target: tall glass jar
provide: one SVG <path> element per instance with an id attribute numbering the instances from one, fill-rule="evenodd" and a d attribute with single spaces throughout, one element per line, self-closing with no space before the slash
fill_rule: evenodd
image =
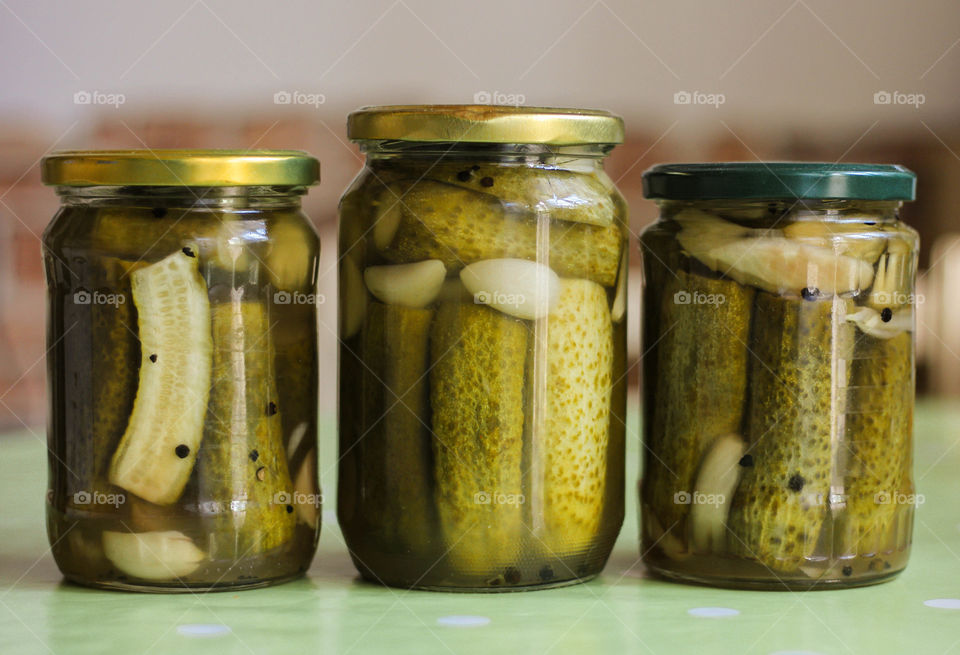
<path id="1" fill-rule="evenodd" d="M 319 492 L 316 473 L 317 392 L 316 327 L 318 236 L 300 209 L 300 197 L 318 178 L 318 162 L 302 153 L 286 151 L 89 151 L 53 153 L 42 164 L 45 183 L 56 186 L 63 205 L 43 235 L 43 248 L 48 289 L 49 479 L 47 521 L 52 553 L 66 578 L 90 586 L 150 591 L 256 587 L 302 575 L 312 559 L 319 532 Z"/>
<path id="2" fill-rule="evenodd" d="M 659 203 L 662 217 L 642 234 L 644 260 L 644 462 L 641 488 L 643 552 L 650 569 L 669 578 L 732 587 L 798 589 L 859 586 L 891 578 L 906 567 L 916 499 L 912 476 L 912 415 L 914 395 L 914 291 L 918 236 L 897 218 L 901 202 L 914 199 L 915 175 L 900 166 L 800 163 L 731 163 L 660 165 L 644 173 L 645 194 Z"/>
<path id="3" fill-rule="evenodd" d="M 416 106 L 362 109 L 349 117 L 349 133 L 367 155 L 367 164 L 342 199 L 340 230 L 340 452 L 338 518 L 355 564 L 365 578 L 389 585 L 433 589 L 498 591 L 569 584 L 591 578 L 604 567 L 623 517 L 625 385 L 626 206 L 602 167 L 602 160 L 622 136 L 621 120 L 605 112 L 487 106 Z"/>

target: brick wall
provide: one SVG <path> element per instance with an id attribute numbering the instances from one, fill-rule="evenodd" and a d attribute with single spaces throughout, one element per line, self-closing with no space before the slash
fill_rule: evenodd
<path id="1" fill-rule="evenodd" d="M 58 205 L 54 192 L 40 184 L 38 163 L 58 134 L 29 125 L 0 123 L 0 237 L 0 430 L 21 425 L 42 426 L 45 418 L 44 379 L 44 291 L 39 238 Z M 338 197 L 362 164 L 356 148 L 346 142 L 342 116 L 286 113 L 275 116 L 199 116 L 167 113 L 123 122 L 107 115 L 72 147 L 122 148 L 163 147 L 292 148 L 306 150 L 321 159 L 322 184 L 312 190 L 303 203 L 307 214 L 321 232 L 322 246 L 320 291 L 328 300 L 321 308 L 320 355 L 324 362 L 336 362 L 336 209 Z M 803 134 L 774 140 L 736 128 L 739 139 L 727 134 L 692 149 L 660 135 L 633 128 L 626 144 L 614 151 L 607 167 L 631 205 L 631 230 L 636 236 L 656 215 L 656 207 L 642 199 L 641 173 L 656 162 L 686 160 L 817 159 L 833 161 L 855 137 L 816 141 Z M 919 172 L 921 201 L 906 209 L 905 218 L 922 232 L 925 258 L 937 235 L 954 230 L 959 187 L 952 182 L 960 176 L 960 158 L 950 152 L 960 152 L 960 138 L 949 138 L 949 149 L 931 139 L 930 134 L 878 134 L 862 141 L 845 161 L 901 161 Z M 332 383 L 322 388 L 321 407 L 332 412 L 336 396 Z M 633 357 L 639 352 L 638 312 L 633 311 L 630 332 Z M 631 309 L 638 308 L 639 283 L 633 283 Z M 638 271 L 639 255 L 634 242 L 631 248 L 631 265 Z M 954 358 L 938 365 L 960 368 Z M 637 368 L 632 369 L 631 380 L 637 382 Z"/>

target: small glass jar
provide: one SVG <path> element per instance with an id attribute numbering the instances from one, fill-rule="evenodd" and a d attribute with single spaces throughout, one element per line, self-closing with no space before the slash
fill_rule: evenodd
<path id="1" fill-rule="evenodd" d="M 317 160 L 296 151 L 143 151 L 60 152 L 43 160 L 44 182 L 55 186 L 63 204 L 42 237 L 48 291 L 49 481 L 46 522 L 54 559 L 67 579 L 90 586 L 160 592 L 264 586 L 302 575 L 312 559 L 319 532 L 320 495 L 316 475 L 317 391 L 316 285 L 319 238 L 300 209 L 300 197 L 318 178 Z"/>
<path id="2" fill-rule="evenodd" d="M 487 106 L 413 106 L 364 109 L 349 116 L 349 134 L 367 155 L 366 166 L 342 198 L 340 224 L 340 449 L 338 518 L 355 564 L 365 579 L 389 585 L 430 589 L 500 591 L 571 584 L 591 578 L 604 567 L 623 518 L 625 386 L 626 206 L 601 164 L 606 155 L 622 138 L 622 120 L 604 112 Z"/>
<path id="3" fill-rule="evenodd" d="M 914 396 L 914 314 L 918 233 L 898 220 L 900 203 L 914 199 L 915 174 L 899 166 L 802 163 L 663 164 L 644 173 L 644 193 L 659 203 L 662 217 L 643 233 L 644 461 L 641 488 L 641 530 L 645 563 L 666 578 L 738 588 L 801 589 L 860 586 L 889 579 L 904 569 L 909 554 L 915 499 L 912 471 L 912 415 Z"/>

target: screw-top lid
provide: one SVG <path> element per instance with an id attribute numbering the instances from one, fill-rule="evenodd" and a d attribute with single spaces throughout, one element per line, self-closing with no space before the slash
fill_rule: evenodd
<path id="1" fill-rule="evenodd" d="M 42 165 L 42 179 L 47 185 L 70 186 L 182 186 L 207 187 L 240 186 L 305 186 L 315 184 L 319 179 L 319 162 L 305 152 L 290 150 L 118 150 L 58 151 L 44 158 Z"/>
<path id="2" fill-rule="evenodd" d="M 904 167 L 895 165 L 807 162 L 724 162 L 718 163 L 665 164 L 656 166 L 646 171 L 643 176 L 644 197 L 655 199 L 690 200 L 707 199 L 830 199 L 910 201 L 915 199 L 916 174 Z"/>
<path id="3" fill-rule="evenodd" d="M 596 110 L 490 105 L 410 105 L 369 107 L 352 112 L 348 118 L 348 137 L 353 140 L 396 140 L 426 142 L 448 142 L 563 145 L 605 144 L 621 144 L 624 136 L 623 119 L 608 112 Z"/>

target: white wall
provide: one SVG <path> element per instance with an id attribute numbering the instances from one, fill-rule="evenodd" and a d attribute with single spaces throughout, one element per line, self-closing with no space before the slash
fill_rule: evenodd
<path id="1" fill-rule="evenodd" d="M 783 126 L 817 129 L 865 130 L 875 122 L 944 129 L 960 109 L 960 4 L 955 0 L 683 0 L 635 3 L 625 0 L 500 0 L 442 2 L 425 0 L 331 1 L 170 0 L 165 2 L 6 0 L 0 4 L 0 117 L 42 117 L 59 124 L 92 120 L 96 108 L 72 104 L 75 90 L 125 93 L 124 113 L 184 103 L 226 111 L 273 110 L 273 94 L 280 89 L 322 93 L 328 102 L 317 115 L 337 123 L 345 110 L 363 104 L 411 102 L 469 102 L 479 90 L 523 94 L 528 104 L 593 106 L 615 110 L 657 135 L 679 119 L 674 136 L 693 138 L 703 131 L 723 131 L 723 123 L 773 130 Z M 720 109 L 674 105 L 673 94 L 681 90 L 723 93 L 727 101 Z M 927 101 L 921 108 L 874 105 L 873 94 L 880 90 L 924 93 Z"/>

